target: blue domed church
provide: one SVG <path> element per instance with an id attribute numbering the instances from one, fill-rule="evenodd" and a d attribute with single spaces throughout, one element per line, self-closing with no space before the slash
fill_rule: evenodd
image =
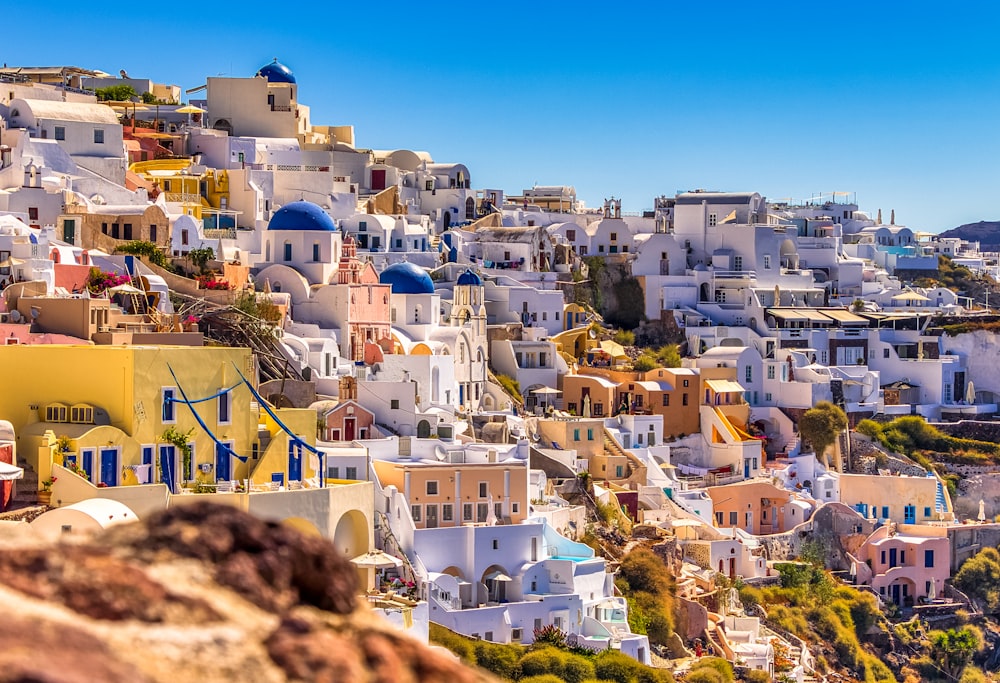
<path id="1" fill-rule="evenodd" d="M 296 201 L 281 207 L 273 214 L 264 236 L 264 260 L 260 265 L 262 274 L 266 266 L 279 264 L 296 270 L 312 285 L 330 283 L 334 279 L 342 250 L 341 235 L 331 217 L 319 205 L 306 201 Z"/>

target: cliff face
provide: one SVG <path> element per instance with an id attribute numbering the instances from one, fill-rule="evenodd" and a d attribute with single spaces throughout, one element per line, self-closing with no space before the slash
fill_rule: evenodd
<path id="1" fill-rule="evenodd" d="M 85 542 L 48 546 L 10 541 L 0 546 L 0 601 L 4 615 L 0 622 L 0 683 L 76 683 L 116 681 L 180 683 L 226 681 L 425 682 L 469 683 L 494 680 L 457 662 L 451 655 L 430 648 L 393 629 L 356 598 L 358 587 L 355 569 L 326 541 L 257 519 L 230 507 L 202 503 L 171 509 L 140 524 L 120 527 Z"/>

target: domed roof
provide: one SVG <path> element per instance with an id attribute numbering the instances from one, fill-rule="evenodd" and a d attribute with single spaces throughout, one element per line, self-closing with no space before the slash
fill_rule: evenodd
<path id="1" fill-rule="evenodd" d="M 281 207 L 273 215 L 268 225 L 268 230 L 303 230 L 336 232 L 337 229 L 332 219 L 317 205 L 307 201 L 296 201 Z"/>
<path id="2" fill-rule="evenodd" d="M 288 83 L 295 84 L 296 80 L 290 69 L 284 65 L 278 62 L 276 57 L 273 62 L 262 67 L 258 71 L 256 75 L 263 77 L 269 82 L 280 83 Z"/>
<path id="3" fill-rule="evenodd" d="M 458 285 L 482 286 L 482 281 L 480 277 L 470 269 L 468 269 L 460 275 L 457 281 Z"/>
<path id="4" fill-rule="evenodd" d="M 400 294 L 434 294 L 434 286 L 429 274 L 423 269 L 409 262 L 404 262 L 391 265 L 382 272 L 379 278 L 380 284 L 390 284 L 393 293 Z"/>

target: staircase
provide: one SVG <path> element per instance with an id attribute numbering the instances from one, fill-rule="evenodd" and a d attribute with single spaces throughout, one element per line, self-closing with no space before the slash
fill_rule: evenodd
<path id="1" fill-rule="evenodd" d="M 945 497 L 941 481 L 939 480 L 936 485 L 935 502 L 935 513 L 944 513 L 948 511 Z"/>
<path id="2" fill-rule="evenodd" d="M 39 478 L 37 473 L 27 462 L 20 460 L 17 466 L 24 470 L 23 478 L 15 481 L 15 494 L 10 503 L 8 509 L 10 510 L 38 505 L 37 504 L 37 495 Z"/>

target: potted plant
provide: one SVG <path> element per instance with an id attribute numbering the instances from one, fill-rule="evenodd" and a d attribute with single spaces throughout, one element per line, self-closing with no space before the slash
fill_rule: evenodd
<path id="1" fill-rule="evenodd" d="M 57 480 L 57 478 L 53 476 L 41 482 L 42 490 L 37 492 L 37 499 L 39 504 L 48 506 L 51 504 L 52 490 L 52 486 Z"/>

